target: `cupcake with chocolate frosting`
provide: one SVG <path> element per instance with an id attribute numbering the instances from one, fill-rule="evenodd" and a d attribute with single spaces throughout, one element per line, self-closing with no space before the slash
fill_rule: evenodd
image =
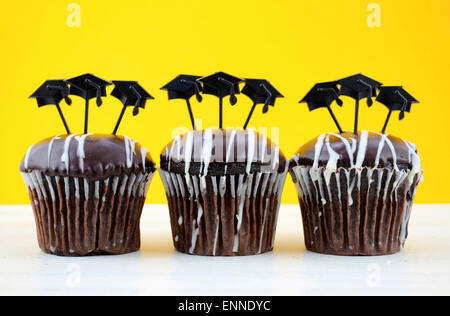
<path id="1" fill-rule="evenodd" d="M 92 254 L 121 254 L 138 250 L 140 246 L 140 237 L 139 222 L 149 184 L 155 171 L 155 165 L 146 149 L 134 141 L 125 136 L 90 134 L 79 135 L 71 134 L 46 139 L 30 147 L 20 166 L 20 170 L 28 189 L 35 216 L 39 245 L 44 252 L 67 256 L 82 256 Z"/>
<path id="2" fill-rule="evenodd" d="M 80 256 L 106 254 L 123 254 L 138 250 L 140 246 L 140 218 L 149 185 L 156 169 L 154 163 L 147 150 L 138 143 L 126 136 L 115 136 L 116 132 L 123 115 L 123 111 L 112 135 L 87 133 L 81 134 L 71 134 L 58 103 L 63 98 L 69 98 L 64 93 L 67 82 L 60 79 L 58 83 L 60 89 L 55 89 L 55 83 L 42 85 L 33 96 L 37 98 L 38 105 L 55 104 L 59 110 L 68 134 L 45 139 L 30 147 L 20 165 L 20 170 L 28 190 L 35 218 L 39 247 L 46 253 L 64 256 Z M 101 87 L 102 80 L 92 75 L 85 75 L 73 82 L 95 82 L 94 87 Z M 145 96 L 136 82 L 125 82 L 135 88 L 136 92 L 145 100 Z M 102 92 L 98 89 L 98 93 L 93 95 L 101 96 Z M 82 95 L 83 90 L 77 90 L 77 94 Z M 142 108 L 142 102 L 135 105 Z M 87 116 L 84 129 L 87 130 Z M 122 101 L 127 102 L 126 96 Z M 120 96 L 115 89 L 116 96 Z"/>
<path id="3" fill-rule="evenodd" d="M 180 75 L 161 88 L 167 90 L 169 99 L 182 99 L 186 101 L 194 131 L 188 132 L 172 140 L 162 151 L 159 172 L 165 188 L 168 201 L 174 247 L 179 251 L 188 254 L 211 256 L 239 256 L 260 254 L 273 249 L 277 219 L 281 195 L 287 172 L 288 164 L 278 146 L 273 143 L 264 135 L 247 128 L 251 117 L 257 104 L 264 104 L 263 113 L 267 113 L 269 106 L 274 106 L 276 99 L 283 96 L 265 79 L 241 79 L 222 72 L 218 72 L 206 77 Z M 196 94 L 197 101 L 202 101 L 201 92 L 219 97 L 219 128 L 197 131 L 189 98 Z M 235 94 L 239 94 L 241 82 L 246 82 L 242 92 L 254 102 L 242 129 L 222 129 L 222 109 L 224 96 L 229 96 L 230 105 L 235 105 L 237 101 Z"/>
<path id="4" fill-rule="evenodd" d="M 397 253 L 405 242 L 408 233 L 407 227 L 416 190 L 422 176 L 419 156 L 415 145 L 392 135 L 363 131 L 357 135 L 352 133 L 334 134 L 323 134 L 302 146 L 291 160 L 289 169 L 298 191 L 303 222 L 305 241 L 307 249 L 320 253 L 344 255 L 379 255 Z"/>
<path id="5" fill-rule="evenodd" d="M 161 166 L 159 171 L 166 191 L 169 207 L 174 246 L 180 252 L 199 255 L 220 256 L 253 255 L 272 250 L 273 246 L 280 200 L 288 165 L 278 146 L 274 145 L 265 135 L 260 135 L 252 130 L 218 129 L 207 129 L 203 131 L 192 131 L 177 137 L 167 145 L 161 154 Z"/>
<path id="6" fill-rule="evenodd" d="M 382 132 L 357 131 L 357 119 L 354 132 L 329 133 L 323 134 L 301 146 L 290 162 L 289 170 L 297 189 L 302 216 L 305 242 L 307 249 L 319 253 L 338 255 L 383 255 L 397 253 L 405 243 L 408 233 L 408 224 L 414 199 L 418 185 L 422 179 L 422 170 L 416 146 L 405 140 L 384 132 L 393 110 L 403 111 L 409 111 L 413 98 L 400 87 L 385 87 L 381 87 L 381 92 L 377 98 L 378 102 L 389 105 L 390 110 Z M 349 78 L 341 81 L 317 84 L 304 99 L 312 110 L 318 107 L 328 107 L 338 128 L 342 131 L 330 107 L 332 100 L 339 100 L 339 96 L 349 94 L 349 89 L 337 89 L 337 83 L 347 84 Z M 367 95 L 354 94 L 358 107 L 359 97 L 371 97 L 376 90 L 366 91 L 362 87 L 371 83 L 375 85 L 381 84 L 362 75 L 351 76 L 352 89 L 360 88 Z M 360 80 L 366 80 L 361 85 Z"/>

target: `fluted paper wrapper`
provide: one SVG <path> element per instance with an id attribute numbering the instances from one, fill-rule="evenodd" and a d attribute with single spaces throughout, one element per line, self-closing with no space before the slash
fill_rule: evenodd
<path id="1" fill-rule="evenodd" d="M 263 173 L 259 172 L 247 174 L 218 176 L 181 175 L 158 169 L 164 185 L 167 195 L 174 245 L 177 250 L 183 253 L 208 256 L 236 256 L 253 255 L 271 251 L 273 247 L 281 195 L 287 173 Z"/>
<path id="2" fill-rule="evenodd" d="M 85 178 L 51 176 L 47 176 L 38 171 L 22 174 L 28 189 L 35 217 L 39 247 L 46 253 L 64 256 L 79 256 L 109 254 L 123 254 L 138 250 L 140 246 L 140 232 L 139 223 L 146 195 L 153 173 L 142 173 L 110 177 L 105 180 L 88 182 Z"/>
<path id="3" fill-rule="evenodd" d="M 334 172 L 329 172 L 324 168 L 316 168 L 297 166 L 290 169 L 291 175 L 297 187 L 303 223 L 305 242 L 307 249 L 318 253 L 338 255 L 362 255 L 367 256 L 392 254 L 398 252 L 404 244 L 408 233 L 408 224 L 414 197 L 422 174 L 390 169 L 353 168 L 349 169 L 341 168 Z"/>

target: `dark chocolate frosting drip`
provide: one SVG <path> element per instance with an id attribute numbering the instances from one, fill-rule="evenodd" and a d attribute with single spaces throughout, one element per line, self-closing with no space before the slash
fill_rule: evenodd
<path id="1" fill-rule="evenodd" d="M 38 170 L 49 176 L 64 176 L 83 177 L 90 181 L 102 180 L 114 176 L 118 176 L 124 174 L 155 171 L 155 165 L 148 151 L 138 143 L 125 136 L 120 136 L 97 134 L 73 134 L 69 135 L 62 135 L 46 139 L 30 147 L 20 166 L 20 172 L 30 172 L 34 170 Z"/>
<path id="2" fill-rule="evenodd" d="M 405 170 L 420 169 L 420 160 L 418 156 L 416 146 L 402 139 L 392 135 L 373 132 L 362 131 L 356 135 L 352 133 L 335 134 L 331 133 L 321 135 L 300 147 L 296 154 L 290 161 L 290 167 L 301 166 L 328 167 L 335 168 L 367 167 L 374 168 L 387 168 Z"/>

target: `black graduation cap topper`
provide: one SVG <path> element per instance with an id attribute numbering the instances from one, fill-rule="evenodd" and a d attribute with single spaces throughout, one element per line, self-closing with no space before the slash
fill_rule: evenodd
<path id="1" fill-rule="evenodd" d="M 300 102 L 301 103 L 307 103 L 310 112 L 319 108 L 327 108 L 335 123 L 340 133 L 344 133 L 336 118 L 330 106 L 335 101 L 340 106 L 344 105 L 339 98 L 339 90 L 337 87 L 337 82 L 327 82 L 315 84 L 314 86 Z"/>
<path id="2" fill-rule="evenodd" d="M 373 105 L 372 97 L 375 97 L 379 88 L 383 84 L 379 82 L 361 74 L 357 74 L 352 76 L 341 79 L 337 81 L 341 86 L 340 91 L 340 95 L 348 96 L 356 100 L 355 107 L 355 120 L 354 133 L 357 134 L 358 130 L 359 101 L 362 99 L 367 98 L 367 104 L 369 107 Z"/>
<path id="3" fill-rule="evenodd" d="M 133 106 L 133 115 L 135 116 L 139 114 L 139 108 L 145 109 L 146 100 L 150 99 L 154 99 L 148 92 L 144 90 L 142 86 L 136 81 L 121 81 L 113 80 L 112 82 L 115 86 L 111 94 L 113 96 L 121 101 L 123 105 L 123 107 L 119 117 L 112 134 L 114 135 L 116 134 L 122 119 L 127 107 Z"/>
<path id="4" fill-rule="evenodd" d="M 192 125 L 194 130 L 196 130 L 195 122 L 192 110 L 190 103 L 190 98 L 195 95 L 198 102 L 202 102 L 202 97 L 200 93 L 202 90 L 202 85 L 196 81 L 202 77 L 200 76 L 184 75 L 180 75 L 161 88 L 161 90 L 167 90 L 169 100 L 176 99 L 183 99 L 186 101 Z"/>
<path id="5" fill-rule="evenodd" d="M 199 82 L 203 83 L 203 93 L 217 96 L 219 99 L 219 127 L 222 128 L 223 124 L 223 103 L 222 99 L 226 96 L 230 95 L 230 104 L 234 106 L 237 102 L 237 99 L 235 95 L 240 93 L 239 84 L 245 81 L 244 80 L 222 72 L 218 72 L 212 75 L 198 79 Z"/>
<path id="6" fill-rule="evenodd" d="M 38 107 L 49 105 L 55 105 L 58 111 L 63 123 L 67 133 L 69 134 L 71 133 L 63 114 L 59 104 L 62 99 L 65 99 L 65 102 L 69 105 L 71 104 L 71 100 L 68 96 L 69 90 L 67 84 L 64 80 L 47 80 L 29 97 L 37 100 Z"/>
<path id="7" fill-rule="evenodd" d="M 404 119 L 404 112 L 410 112 L 412 103 L 420 103 L 412 96 L 400 86 L 383 86 L 380 88 L 380 92 L 376 99 L 380 103 L 386 106 L 389 110 L 386 120 L 382 129 L 382 133 L 384 134 L 386 130 L 389 120 L 393 111 L 400 111 L 399 117 L 400 121 Z"/>
<path id="8" fill-rule="evenodd" d="M 85 119 L 84 132 L 86 135 L 88 126 L 88 122 L 89 100 L 96 97 L 97 106 L 101 106 L 102 102 L 101 97 L 106 97 L 106 87 L 112 84 L 107 81 L 88 73 L 68 80 L 67 81 L 70 85 L 69 94 L 79 96 L 85 99 Z"/>
<path id="9" fill-rule="evenodd" d="M 264 104 L 263 109 L 263 113 L 268 113 L 269 106 L 274 106 L 276 99 L 285 97 L 272 85 L 267 80 L 263 79 L 245 79 L 245 85 L 243 89 L 242 88 L 242 93 L 247 96 L 253 101 L 253 105 L 244 125 L 244 131 L 248 125 L 255 108 L 257 104 Z"/>

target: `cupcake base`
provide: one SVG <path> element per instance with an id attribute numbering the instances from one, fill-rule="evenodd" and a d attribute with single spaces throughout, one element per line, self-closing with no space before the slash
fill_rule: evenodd
<path id="1" fill-rule="evenodd" d="M 22 174 L 28 189 L 34 212 L 39 246 L 46 253 L 64 256 L 79 256 L 109 254 L 124 254 L 138 250 L 140 246 L 140 233 L 139 222 L 146 195 L 153 173 L 142 173 L 110 177 L 105 180 L 90 182 L 83 178 L 51 176 L 44 175 L 39 170 Z"/>
<path id="2" fill-rule="evenodd" d="M 297 166 L 289 169 L 297 188 L 302 216 L 306 248 L 311 251 L 324 254 L 354 256 L 368 256 L 385 255 L 397 253 L 404 244 L 408 234 L 408 224 L 413 201 L 421 175 L 406 171 L 387 169 L 354 168 L 350 169 L 341 168 L 334 172 L 329 172 L 324 168 L 316 168 Z"/>
<path id="3" fill-rule="evenodd" d="M 243 175 L 210 176 L 182 175 L 160 169 L 159 172 L 165 187 L 168 201 L 174 247 L 182 253 L 207 256 L 238 256 L 253 255 L 267 252 L 273 249 L 274 239 L 282 189 L 285 181 L 286 173 L 263 173 L 259 172 Z"/>

